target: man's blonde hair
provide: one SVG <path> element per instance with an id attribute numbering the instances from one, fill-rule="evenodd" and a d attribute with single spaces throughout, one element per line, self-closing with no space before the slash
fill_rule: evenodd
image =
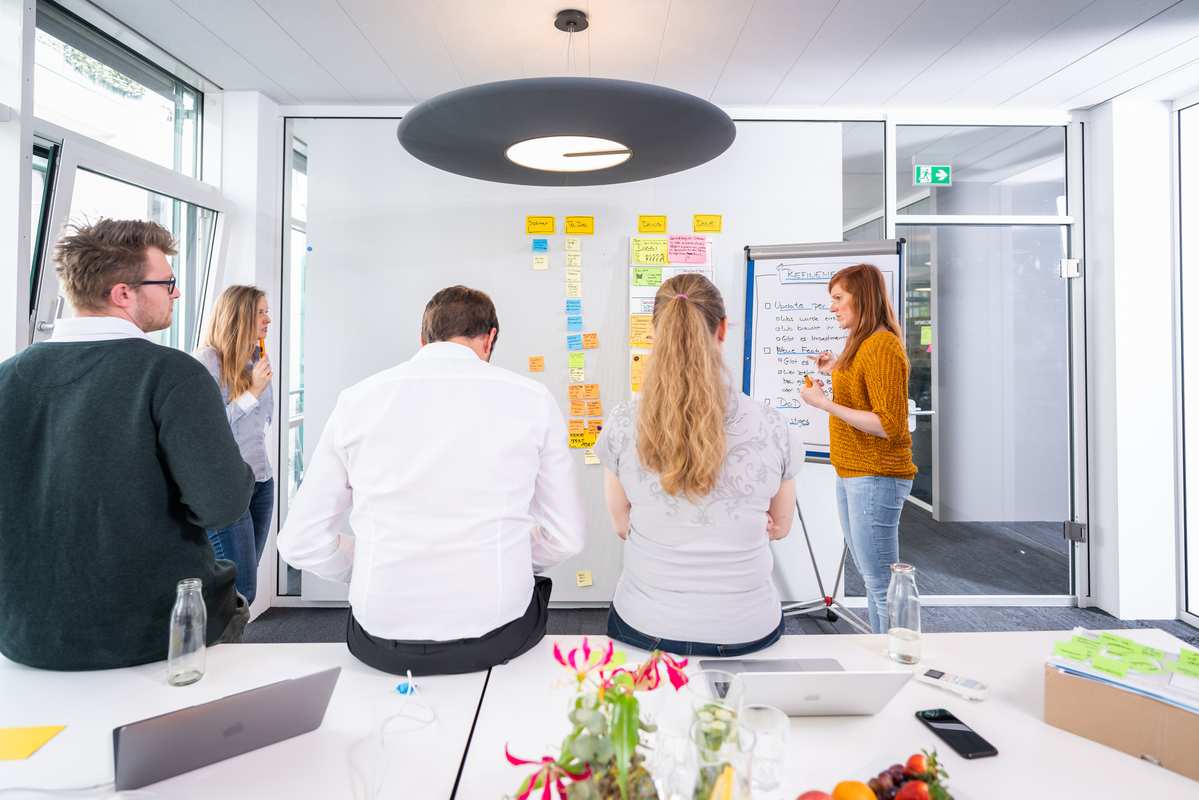
<path id="1" fill-rule="evenodd" d="M 144 279 L 147 265 L 146 253 L 149 248 L 158 248 L 168 257 L 177 253 L 175 239 L 166 228 L 154 222 L 138 220 L 116 220 L 103 218 L 93 224 L 69 226 L 73 231 L 58 242 L 55 253 L 56 269 L 62 287 L 69 301 L 76 310 L 101 311 L 107 307 L 112 286 L 123 283 L 135 286 Z"/>

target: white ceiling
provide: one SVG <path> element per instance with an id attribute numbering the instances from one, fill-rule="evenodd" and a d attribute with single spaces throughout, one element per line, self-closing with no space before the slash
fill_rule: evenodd
<path id="1" fill-rule="evenodd" d="M 569 74 L 618 78 L 663 84 L 727 105 L 862 107 L 975 107 L 1069 109 L 1089 107 L 1164 75 L 1177 77 L 1199 67 L 1199 0 L 92 0 L 96 5 L 227 90 L 258 89 L 282 104 L 410 104 L 456 88 L 495 80 Z M 590 12 L 591 29 L 573 37 L 571 61 L 567 62 L 568 36 L 552 27 L 555 12 L 572 4 Z"/>

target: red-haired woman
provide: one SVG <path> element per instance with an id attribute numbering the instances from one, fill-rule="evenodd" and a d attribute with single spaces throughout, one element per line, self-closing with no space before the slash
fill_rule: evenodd
<path id="1" fill-rule="evenodd" d="M 901 512 L 917 471 L 912 459 L 912 444 L 907 425 L 909 363 L 905 351 L 902 333 L 890 301 L 882 273 L 873 265 L 859 264 L 838 271 L 828 283 L 832 310 L 841 328 L 850 332 L 840 356 L 825 351 L 817 360 L 817 369 L 832 376 L 832 400 L 827 398 L 821 381 L 801 391 L 805 402 L 830 414 L 831 461 L 837 472 L 836 491 L 842 528 L 853 559 L 865 582 L 871 629 L 878 634 L 888 629 L 887 591 L 891 564 L 898 562 L 898 529 Z"/>

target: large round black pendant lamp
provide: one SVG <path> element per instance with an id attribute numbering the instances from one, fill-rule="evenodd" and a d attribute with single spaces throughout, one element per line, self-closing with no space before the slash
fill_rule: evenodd
<path id="1" fill-rule="evenodd" d="M 416 106 L 400 122 L 397 133 L 401 145 L 416 158 L 445 171 L 494 182 L 547 186 L 578 186 L 615 184 L 662 176 L 695 167 L 723 153 L 735 141 L 735 125 L 721 109 L 698 97 L 660 86 L 620 80 L 567 77 L 550 77 L 496 82 L 469 87 L 437 96 Z"/>

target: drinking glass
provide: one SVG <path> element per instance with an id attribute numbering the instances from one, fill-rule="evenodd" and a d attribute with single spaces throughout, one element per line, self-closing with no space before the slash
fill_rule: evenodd
<path id="1" fill-rule="evenodd" d="M 782 778 L 791 721 L 784 712 L 774 706 L 751 704 L 743 707 L 738 717 L 740 726 L 755 733 L 755 742 L 753 753 L 753 785 L 756 790 L 771 791 L 779 788 Z"/>
<path id="2" fill-rule="evenodd" d="M 692 800 L 709 800 L 713 797 L 735 800 L 752 800 L 752 768 L 756 737 L 753 731 L 737 724 L 729 734 L 716 739 L 698 718 L 692 725 L 691 738 L 695 759 L 695 780 L 691 793 Z"/>

